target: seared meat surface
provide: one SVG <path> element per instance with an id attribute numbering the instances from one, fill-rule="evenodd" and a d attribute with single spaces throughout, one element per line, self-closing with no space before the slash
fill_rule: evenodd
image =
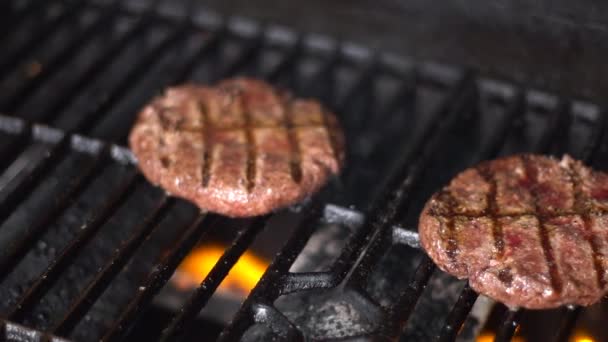
<path id="1" fill-rule="evenodd" d="M 460 278 L 468 278 L 473 289 L 500 301 L 511 307 L 550 308 L 566 304 L 588 305 L 600 300 L 607 290 L 608 272 L 608 175 L 591 169 L 566 155 L 561 160 L 539 155 L 516 155 L 482 163 L 457 175 L 450 184 L 434 195 L 427 203 L 420 217 L 419 230 L 422 246 L 441 269 Z"/>
<path id="2" fill-rule="evenodd" d="M 261 215 L 301 200 L 319 189 L 329 178 L 340 171 L 344 158 L 344 137 L 336 117 L 324 109 L 317 101 L 296 99 L 286 92 L 281 92 L 261 81 L 243 78 L 222 81 L 215 86 L 184 85 L 170 88 L 161 96 L 155 99 L 142 110 L 130 134 L 130 146 L 139 161 L 139 167 L 148 180 L 163 187 L 167 192 L 194 202 L 202 209 L 234 217 Z"/>

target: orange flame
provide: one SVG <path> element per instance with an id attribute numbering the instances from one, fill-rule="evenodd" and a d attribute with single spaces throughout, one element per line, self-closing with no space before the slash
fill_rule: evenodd
<path id="1" fill-rule="evenodd" d="M 476 342 L 493 342 L 495 339 L 495 334 L 490 332 L 486 332 L 482 333 L 477 337 Z M 519 336 L 513 336 L 511 340 L 513 342 L 523 342 L 526 340 L 525 339 Z"/>
<path id="2" fill-rule="evenodd" d="M 226 248 L 218 244 L 210 244 L 208 245 L 200 245 L 189 254 L 180 264 L 174 277 L 174 284 L 179 288 L 184 290 L 192 288 L 199 285 L 205 278 L 218 261 Z M 219 286 L 219 291 L 226 291 L 237 292 L 244 295 L 248 294 L 255 286 L 265 271 L 269 263 L 265 260 L 257 256 L 253 252 L 246 251 L 239 259 L 226 277 Z"/>
<path id="3" fill-rule="evenodd" d="M 586 332 L 583 330 L 576 330 L 576 331 L 569 340 L 569 341 L 574 342 L 595 342 L 595 339 Z"/>
<path id="4" fill-rule="evenodd" d="M 571 342 L 595 342 L 595 339 L 585 332 L 581 330 L 577 330 L 569 340 Z M 484 332 L 478 336 L 476 342 L 493 342 L 495 337 L 494 333 L 488 332 Z M 523 342 L 526 340 L 520 336 L 514 336 L 511 341 L 514 342 Z"/>

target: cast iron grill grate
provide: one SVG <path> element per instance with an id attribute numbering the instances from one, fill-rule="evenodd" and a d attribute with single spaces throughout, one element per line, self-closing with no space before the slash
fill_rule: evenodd
<path id="1" fill-rule="evenodd" d="M 189 333 L 200 313 L 235 263 L 277 214 L 246 220 L 235 220 L 204 214 L 148 185 L 136 170 L 135 161 L 123 144 L 139 107 L 168 85 L 189 81 L 209 83 L 232 75 L 248 75 L 267 79 L 302 96 L 314 96 L 327 103 L 340 117 L 349 141 L 348 164 L 342 176 L 300 208 L 286 209 L 298 218 L 290 221 L 293 232 L 229 325 L 222 332 L 220 340 L 363 338 L 448 341 L 470 333 L 466 326 L 478 324 L 470 313 L 479 298 L 465 283 L 446 276 L 418 249 L 416 232 L 404 227 L 415 227 L 417 215 L 426 197 L 460 170 L 480 160 L 517 152 L 568 153 L 606 170 L 605 118 L 598 106 L 484 78 L 473 71 L 411 61 L 319 36 L 296 34 L 279 26 L 257 24 L 241 18 L 222 18 L 197 7 L 185 8 L 170 2 L 71 1 L 55 2 L 12 1 L 0 62 L 0 168 L 0 245 L 0 285 L 2 336 L 5 340 L 86 339 L 121 340 L 147 323 L 141 318 L 187 253 L 219 224 L 232 227 L 236 233 L 219 261 L 181 309 L 159 327 L 157 338 L 172 341 Z M 335 260 L 320 270 L 294 271 L 293 262 L 327 223 L 346 227 L 347 237 Z M 525 313 L 505 311 L 496 341 L 510 341 Z M 582 308 L 558 310 L 560 323 L 553 340 L 567 338 Z M 454 296 L 438 300 L 430 294 L 438 282 L 453 289 Z"/>

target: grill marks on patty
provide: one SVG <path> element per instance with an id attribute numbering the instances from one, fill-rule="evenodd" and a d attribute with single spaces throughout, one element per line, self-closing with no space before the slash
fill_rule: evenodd
<path id="1" fill-rule="evenodd" d="M 605 210 L 606 198 L 602 195 L 608 188 L 608 176 L 592 171 L 566 155 L 561 161 L 543 156 L 524 155 L 508 157 L 483 163 L 460 174 L 446 187 L 431 198 L 422 213 L 419 227 L 422 245 L 441 268 L 461 278 L 469 278 L 472 287 L 513 307 L 547 308 L 567 304 L 590 304 L 600 299 L 606 291 L 606 283 L 608 260 L 608 215 Z"/>
<path id="2" fill-rule="evenodd" d="M 203 101 L 197 100 L 195 103 L 202 121 L 202 132 L 204 144 L 201 179 L 203 187 L 208 187 L 211 174 L 210 174 L 212 159 L 213 148 L 211 136 L 212 132 L 212 128 L 209 126 L 212 124 L 210 120 L 207 107 Z"/>
<path id="3" fill-rule="evenodd" d="M 564 173 L 558 166 L 557 170 L 552 170 L 552 165 L 547 165 L 546 160 L 541 159 L 533 161 L 529 155 L 521 155 L 521 159 L 525 172 L 524 181 L 524 188 L 530 192 L 532 198 L 534 210 L 532 215 L 537 219 L 538 231 L 541 248 L 549 270 L 551 284 L 555 293 L 561 293 L 562 283 L 557 267 L 551 244 L 549 240 L 549 234 L 545 225 L 547 219 L 552 213 L 555 207 L 567 206 L 569 201 L 567 196 L 573 192 L 571 191 L 559 194 L 559 188 L 546 184 L 554 179 L 549 178 L 547 183 L 539 175 L 539 169 L 544 170 L 551 170 L 552 176 L 558 178 Z M 542 163 L 546 165 L 538 165 Z M 558 183 L 558 186 L 563 184 Z"/>
<path id="4" fill-rule="evenodd" d="M 169 88 L 164 95 L 155 99 L 143 109 L 130 135 L 130 146 L 138 158 L 140 168 L 150 181 L 163 187 L 174 195 L 192 200 L 202 208 L 231 216 L 244 216 L 259 215 L 293 203 L 309 195 L 323 185 L 330 176 L 339 172 L 344 158 L 344 137 L 336 118 L 314 100 L 294 99 L 289 93 L 276 90 L 266 83 L 252 79 L 238 78 L 221 82 L 215 87 L 188 85 Z"/>
<path id="5" fill-rule="evenodd" d="M 292 157 L 290 160 L 290 174 L 293 181 L 300 184 L 302 177 L 302 167 L 300 147 L 300 143 L 296 131 L 293 120 L 293 101 L 290 99 L 285 102 L 283 106 L 284 110 L 284 124 L 286 131 L 287 136 L 289 143 L 290 153 Z"/>
<path id="6" fill-rule="evenodd" d="M 475 169 L 478 173 L 488 185 L 489 187 L 486 198 L 486 209 L 484 213 L 491 221 L 491 228 L 495 251 L 494 259 L 502 259 L 504 256 L 505 245 L 502 220 L 498 216 L 500 211 L 497 201 L 497 182 L 492 171 L 489 164 L 482 164 Z M 497 277 L 508 286 L 511 286 L 513 278 L 510 267 L 507 267 L 500 270 Z"/>

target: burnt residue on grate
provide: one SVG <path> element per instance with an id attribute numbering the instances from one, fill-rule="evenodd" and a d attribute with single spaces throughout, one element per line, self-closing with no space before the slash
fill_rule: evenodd
<path id="1" fill-rule="evenodd" d="M 381 310 L 375 308 L 374 304 L 354 291 L 337 291 L 313 291 L 295 294 L 281 298 L 275 302 L 275 306 L 296 326 L 310 339 L 337 339 L 354 336 L 369 335 L 377 332 L 378 327 L 384 324 L 383 319 L 387 319 Z"/>

